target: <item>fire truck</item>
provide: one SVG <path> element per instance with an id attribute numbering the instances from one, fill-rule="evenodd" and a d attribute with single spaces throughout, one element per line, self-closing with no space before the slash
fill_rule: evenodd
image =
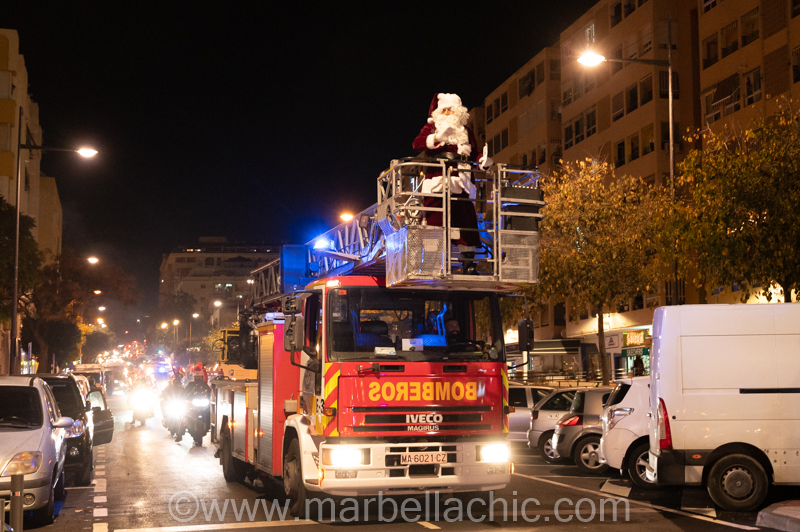
<path id="1" fill-rule="evenodd" d="M 456 495 L 482 493 L 506 487 L 513 469 L 508 444 L 508 363 L 499 299 L 538 281 L 538 211 L 544 204 L 533 170 L 497 164 L 488 173 L 471 163 L 412 158 L 395 160 L 377 179 L 378 203 L 303 246 L 283 246 L 279 259 L 252 272 L 250 297 L 239 317 L 239 328 L 227 329 L 221 358 L 226 375 L 212 380 L 212 436 L 226 481 L 241 481 L 247 477 L 281 479 L 294 516 L 306 514 L 308 500 L 325 496 L 418 495 L 429 489 Z M 452 226 L 450 207 L 456 201 L 473 201 L 477 206 L 482 246 L 469 259 L 478 263 L 477 274 L 465 275 L 466 259 L 451 242 L 470 229 Z M 454 172 L 468 172 L 479 190 L 475 199 L 462 198 L 451 194 L 451 178 Z M 519 350 L 530 351 L 533 337 L 528 316 L 518 321 Z M 422 181 L 433 172 L 444 175 L 440 191 L 422 192 Z M 426 225 L 430 212 L 442 212 L 442 226 Z"/>

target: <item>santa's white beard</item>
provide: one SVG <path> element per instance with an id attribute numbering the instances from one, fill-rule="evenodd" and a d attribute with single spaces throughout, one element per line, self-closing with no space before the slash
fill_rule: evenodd
<path id="1" fill-rule="evenodd" d="M 465 127 L 461 122 L 461 117 L 456 114 L 447 115 L 441 114 L 437 116 L 433 116 L 436 134 L 452 127 L 455 132 L 440 140 L 445 144 L 458 146 L 458 153 L 461 155 L 470 155 L 471 149 L 468 133 Z"/>

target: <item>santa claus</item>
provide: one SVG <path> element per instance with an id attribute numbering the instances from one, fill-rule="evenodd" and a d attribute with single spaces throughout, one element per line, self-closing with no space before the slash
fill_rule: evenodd
<path id="1" fill-rule="evenodd" d="M 473 133 L 467 126 L 469 115 L 459 96 L 455 94 L 439 93 L 434 96 L 429 111 L 428 122 L 422 129 L 413 142 L 413 148 L 427 157 L 452 160 L 455 166 L 465 171 L 451 171 L 450 182 L 451 198 L 475 199 L 476 189 L 471 177 L 469 162 L 478 162 L 480 168 L 484 170 L 494 163 L 485 153 L 478 158 L 479 153 Z M 462 257 L 462 271 L 466 274 L 477 274 L 474 261 L 475 249 L 480 243 L 477 221 L 474 205 L 471 201 L 451 201 L 451 228 L 464 229 L 453 242 L 457 244 Z M 422 193 L 441 193 L 443 189 L 443 177 L 441 171 L 429 171 L 422 185 Z M 426 217 L 427 225 L 442 226 L 442 212 L 428 212 Z M 427 207 L 441 207 L 442 203 L 440 198 L 425 198 L 423 203 Z"/>

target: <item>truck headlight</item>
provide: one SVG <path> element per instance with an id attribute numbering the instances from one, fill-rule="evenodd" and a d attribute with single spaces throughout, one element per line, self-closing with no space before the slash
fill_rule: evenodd
<path id="1" fill-rule="evenodd" d="M 205 398 L 194 398 L 196 399 L 192 399 L 192 405 L 195 407 L 201 408 L 208 407 L 210 403 L 209 399 Z"/>
<path id="2" fill-rule="evenodd" d="M 22 452 L 15 455 L 6 466 L 0 476 L 7 477 L 5 476 L 31 474 L 37 472 L 42 462 L 43 453 L 36 451 L 30 452 Z"/>
<path id="3" fill-rule="evenodd" d="M 478 455 L 481 462 L 509 462 L 510 452 L 507 444 L 490 444 L 488 445 L 482 445 L 478 447 Z"/>
<path id="4" fill-rule="evenodd" d="M 365 449 L 324 449 L 323 456 L 323 464 L 335 467 L 352 467 L 369 463 L 369 450 Z"/>

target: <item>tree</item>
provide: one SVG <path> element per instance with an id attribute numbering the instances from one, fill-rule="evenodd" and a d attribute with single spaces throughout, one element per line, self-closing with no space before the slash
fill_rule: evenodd
<path id="1" fill-rule="evenodd" d="M 113 347 L 111 334 L 102 331 L 94 330 L 85 336 L 85 342 L 82 348 L 84 356 L 88 362 L 93 362 L 98 355 L 106 351 L 110 351 Z"/>
<path id="2" fill-rule="evenodd" d="M 749 129 L 738 131 L 727 128 L 718 134 L 705 130 L 694 135 L 694 139 L 703 138 L 703 150 L 692 150 L 679 166 L 681 173 L 678 182 L 688 195 L 682 209 L 676 241 L 685 271 L 696 270 L 695 285 L 728 286 L 737 283 L 743 288 L 743 302 L 753 293 L 761 293 L 770 301 L 772 296 L 770 289 L 777 281 L 786 302 L 791 302 L 791 290 L 799 288 L 800 276 L 800 162 L 800 121 L 789 105 L 782 105 L 779 115 L 766 120 L 758 118 Z"/>
<path id="3" fill-rule="evenodd" d="M 0 197 L 0 321 L 10 320 L 14 267 L 14 256 L 16 232 L 16 212 L 14 207 L 9 204 Z M 35 225 L 34 219 L 26 215 L 20 215 L 20 233 L 18 279 L 18 292 L 21 296 L 31 290 L 40 263 L 40 259 L 37 244 L 31 232 Z"/>
<path id="4" fill-rule="evenodd" d="M 125 305 L 135 303 L 134 278 L 106 260 L 101 266 L 91 266 L 71 249 L 64 249 L 61 255 L 52 262 L 41 268 L 36 277 L 28 299 L 25 305 L 25 314 L 28 331 L 35 340 L 40 354 L 40 372 L 51 372 L 52 344 L 61 342 L 56 331 L 66 334 L 68 330 L 56 328 L 50 324 L 65 321 L 77 326 L 87 302 L 94 297 L 92 292 L 96 289 L 101 290 L 105 297 L 113 298 Z M 79 336 L 75 345 L 76 350 L 82 340 Z"/>
<path id="5" fill-rule="evenodd" d="M 599 346 L 604 385 L 610 381 L 610 367 L 605 349 L 603 315 L 606 309 L 616 309 L 618 305 L 639 294 L 653 292 L 663 276 L 663 263 L 659 252 L 661 248 L 660 231 L 671 210 L 669 197 L 661 188 L 651 187 L 639 178 L 628 176 L 615 176 L 609 164 L 591 159 L 582 162 L 566 163 L 561 171 L 540 181 L 548 205 L 542 210 L 545 216 L 540 228 L 540 277 L 544 288 L 551 294 L 566 296 L 573 309 L 591 307 L 597 310 Z"/>

